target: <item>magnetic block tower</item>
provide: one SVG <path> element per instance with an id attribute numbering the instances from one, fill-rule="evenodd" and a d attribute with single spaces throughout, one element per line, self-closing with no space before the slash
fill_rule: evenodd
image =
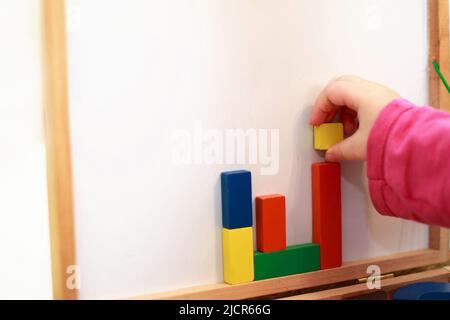
<path id="1" fill-rule="evenodd" d="M 256 205 L 257 252 L 253 252 L 253 243 L 251 173 L 247 171 L 223 172 L 221 176 L 222 198 L 223 230 L 222 234 L 224 277 L 224 281 L 229 284 L 239 284 L 257 280 L 261 280 L 320 270 L 320 245 L 311 243 L 287 247 L 286 242 L 286 200 L 284 195 L 270 195 L 257 197 L 255 201 Z"/>
<path id="2" fill-rule="evenodd" d="M 311 243 L 286 247 L 286 211 L 285 196 L 281 195 L 269 195 L 267 196 L 261 196 L 256 198 L 256 215 L 257 251 L 254 256 L 255 276 L 255 280 L 264 280 L 274 278 L 315 271 L 320 269 L 320 249 L 319 245 Z"/>
<path id="3" fill-rule="evenodd" d="M 223 229 L 222 233 L 223 249 L 224 281 L 229 284 L 239 284 L 247 282 L 256 281 L 340 267 L 342 263 L 342 233 L 341 168 L 339 163 L 314 163 L 312 167 L 312 195 L 313 243 L 309 243 L 291 246 L 287 246 L 286 237 L 286 198 L 282 195 L 272 195 L 260 196 L 256 198 L 256 227 L 257 251 L 253 252 L 252 188 L 251 183 L 251 173 L 247 171 L 226 172 L 221 174 Z M 326 124 L 319 127 L 314 128 L 314 145 L 316 150 L 327 150 L 337 143 L 343 140 L 343 124 Z"/>
<path id="4" fill-rule="evenodd" d="M 322 270 L 340 267 L 342 264 L 342 215 L 341 192 L 341 167 L 339 163 L 316 163 L 312 165 L 312 198 L 313 220 L 313 242 L 320 245 L 320 267 Z M 344 127 L 342 123 L 326 123 L 318 127 L 314 127 L 314 148 L 317 150 L 327 150 L 344 139 Z"/>
<path id="5" fill-rule="evenodd" d="M 314 148 L 317 150 L 329 150 L 333 146 L 340 142 L 344 139 L 344 129 L 342 123 L 326 123 L 314 128 Z"/>
<path id="6" fill-rule="evenodd" d="M 222 234 L 223 259 L 224 273 L 224 281 L 229 284 L 238 284 L 254 281 L 253 234 L 251 173 L 247 171 L 234 171 L 222 173 L 221 178 L 222 206 L 223 229 Z"/>

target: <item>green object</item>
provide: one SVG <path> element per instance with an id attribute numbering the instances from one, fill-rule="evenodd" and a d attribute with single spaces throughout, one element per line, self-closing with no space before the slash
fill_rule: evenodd
<path id="1" fill-rule="evenodd" d="M 440 69 L 440 67 L 437 61 L 436 60 L 432 62 L 434 63 L 433 64 L 435 69 L 439 76 L 446 88 L 449 93 L 450 93 L 450 87 L 447 81 L 442 73 Z"/>
<path id="2" fill-rule="evenodd" d="M 315 271 L 320 270 L 320 246 L 316 244 L 302 244 L 289 247 L 285 250 L 271 253 L 267 253 L 255 252 L 254 256 L 255 276 L 255 281 L 268 279 Z"/>

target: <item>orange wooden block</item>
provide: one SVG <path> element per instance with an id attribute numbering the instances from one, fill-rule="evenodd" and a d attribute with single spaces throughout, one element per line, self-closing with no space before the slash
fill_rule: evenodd
<path id="1" fill-rule="evenodd" d="M 260 196 L 256 198 L 256 216 L 257 238 L 257 247 L 258 251 L 265 253 L 280 251 L 286 249 L 286 213 L 285 196 L 279 195 Z"/>
<path id="2" fill-rule="evenodd" d="M 320 245 L 321 265 L 321 269 L 330 269 L 342 266 L 342 230 L 341 197 L 341 171 L 340 164 L 336 163 L 318 163 L 312 165 L 312 195 L 313 217 L 313 242 Z"/>

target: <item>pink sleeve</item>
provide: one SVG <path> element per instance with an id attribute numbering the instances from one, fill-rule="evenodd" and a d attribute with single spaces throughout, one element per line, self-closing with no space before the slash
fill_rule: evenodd
<path id="1" fill-rule="evenodd" d="M 431 225 L 450 227 L 450 114 L 445 113 L 428 107 L 418 107 L 405 100 L 395 100 L 385 107 L 376 122 L 369 136 L 367 156 L 367 172 L 371 197 L 375 207 L 381 214 L 412 220 Z"/>

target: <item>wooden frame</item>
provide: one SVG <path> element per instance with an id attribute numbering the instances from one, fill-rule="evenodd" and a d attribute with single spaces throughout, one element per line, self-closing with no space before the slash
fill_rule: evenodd
<path id="1" fill-rule="evenodd" d="M 75 237 L 74 233 L 73 204 L 70 133 L 68 110 L 68 90 L 67 57 L 65 23 L 65 1 L 59 0 L 42 0 L 42 7 L 44 46 L 45 99 L 44 106 L 46 134 L 48 195 L 52 265 L 53 294 L 55 299 L 77 299 L 77 291 L 69 289 L 66 283 L 68 279 L 68 267 L 76 265 Z"/>
<path id="2" fill-rule="evenodd" d="M 448 282 L 450 279 L 450 268 L 440 268 L 431 270 L 383 280 L 381 280 L 381 289 L 368 289 L 366 283 L 362 284 L 333 289 L 312 293 L 289 297 L 281 300 L 340 300 L 349 299 L 367 294 L 372 294 L 381 291 L 388 293 L 388 296 L 394 291 L 403 286 L 418 282 L 426 282 L 430 281 L 435 282 Z"/>
<path id="3" fill-rule="evenodd" d="M 55 299 L 77 299 L 76 291 L 68 290 L 65 283 L 67 266 L 75 264 L 75 248 L 73 214 L 70 138 L 68 111 L 67 60 L 64 7 L 64 0 L 42 0 L 43 4 L 47 75 L 47 102 L 46 107 L 49 201 L 53 265 L 53 274 Z M 233 286 L 221 284 L 191 288 L 174 292 L 136 297 L 133 299 L 249 299 L 287 293 L 299 290 L 333 284 L 365 277 L 368 265 L 378 265 L 384 273 L 388 273 L 446 263 L 449 257 L 448 230 L 430 227 L 429 249 L 364 260 L 345 264 L 340 268 L 309 273 Z M 449 45 L 449 27 L 448 0 L 429 0 L 430 65 L 434 59 L 438 60 L 444 73 L 450 72 Z M 429 93 L 431 105 L 450 110 L 450 97 L 430 66 Z"/>
<path id="4" fill-rule="evenodd" d="M 449 36 L 450 29 L 449 26 L 449 0 L 429 0 L 429 27 L 430 67 L 435 59 L 438 61 L 442 70 L 445 74 L 449 75 L 450 68 L 449 45 L 450 47 Z M 450 95 L 442 83 L 437 73 L 430 68 L 429 89 L 429 103 L 431 105 L 444 110 L 450 111 Z"/>
<path id="5" fill-rule="evenodd" d="M 380 267 L 383 273 L 389 273 L 447 262 L 448 258 L 446 253 L 444 258 L 442 252 L 447 249 L 442 247 L 442 250 L 434 250 L 430 249 L 392 255 L 384 257 L 364 260 L 344 264 L 341 268 L 326 270 L 267 280 L 232 286 L 224 284 L 197 287 L 178 291 L 159 294 L 138 296 L 133 298 L 141 300 L 154 299 L 177 299 L 187 300 L 208 299 L 219 300 L 240 299 L 238 300 L 261 298 L 269 297 L 273 295 L 285 294 L 304 289 L 308 289 L 357 279 L 367 277 L 367 267 L 371 265 L 376 265 Z"/>

